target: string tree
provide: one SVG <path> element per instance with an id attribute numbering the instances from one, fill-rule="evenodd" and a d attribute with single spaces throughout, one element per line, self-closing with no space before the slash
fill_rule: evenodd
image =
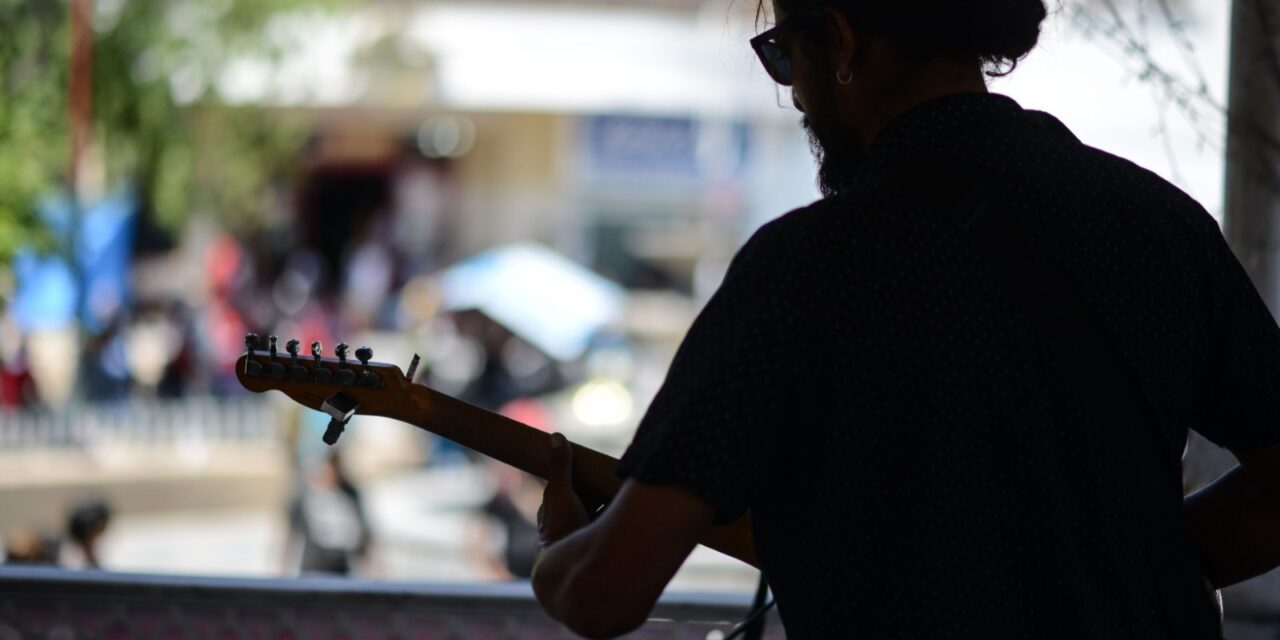
<path id="1" fill-rule="evenodd" d="M 409 383 L 413 383 L 421 359 L 418 354 L 414 354 L 410 364 L 406 372 L 405 377 Z"/>

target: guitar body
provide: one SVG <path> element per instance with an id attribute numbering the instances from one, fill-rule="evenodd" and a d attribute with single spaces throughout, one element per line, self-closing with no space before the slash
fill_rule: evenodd
<path id="1" fill-rule="evenodd" d="M 343 344 L 339 346 L 339 358 L 320 358 L 318 343 L 313 345 L 313 358 L 297 358 L 296 341 L 290 341 L 291 355 L 283 357 L 276 354 L 273 347 L 270 354 L 249 352 L 237 361 L 236 370 L 239 383 L 251 392 L 280 391 L 301 405 L 328 413 L 343 424 L 352 414 L 383 416 L 413 425 L 545 480 L 549 469 L 549 434 L 410 381 L 397 366 L 383 363 L 346 361 Z M 623 481 L 615 473 L 617 459 L 579 444 L 572 444 L 574 452 L 573 485 L 589 512 L 610 502 L 620 489 Z M 735 522 L 712 529 L 701 544 L 757 567 L 748 514 Z"/>

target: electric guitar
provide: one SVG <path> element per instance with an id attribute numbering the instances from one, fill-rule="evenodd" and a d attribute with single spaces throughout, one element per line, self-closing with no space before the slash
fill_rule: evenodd
<path id="1" fill-rule="evenodd" d="M 419 358 L 415 355 L 407 374 L 395 365 L 372 362 L 372 350 L 364 346 L 355 350 L 356 362 L 349 361 L 349 345 L 339 343 L 335 350 L 336 358 L 324 358 L 320 342 L 311 343 L 310 358 L 299 356 L 299 340 L 288 340 L 285 355 L 277 352 L 277 337 L 270 336 L 267 351 L 263 353 L 257 335 L 245 335 L 246 352 L 236 363 L 236 375 L 242 386 L 253 392 L 280 391 L 299 404 L 327 413 L 331 419 L 323 441 L 334 445 L 353 414 L 385 416 L 416 426 L 545 480 L 549 465 L 549 434 L 542 431 L 412 382 Z M 573 452 L 573 487 L 590 513 L 610 502 L 620 489 L 623 480 L 613 473 L 618 461 L 613 457 L 572 442 Z M 749 514 L 732 523 L 711 529 L 701 544 L 757 567 Z"/>

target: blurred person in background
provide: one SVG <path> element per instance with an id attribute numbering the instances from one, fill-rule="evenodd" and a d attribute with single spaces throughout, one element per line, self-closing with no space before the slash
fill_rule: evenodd
<path id="1" fill-rule="evenodd" d="M 371 537 L 370 527 L 363 509 L 360 492 L 344 471 L 338 450 L 334 449 L 326 455 L 310 464 L 300 488 L 291 501 L 289 508 L 290 533 L 288 537 L 287 555 L 302 574 L 321 573 L 344 575 L 355 573 L 369 552 Z"/>
<path id="2" fill-rule="evenodd" d="M 101 331 L 87 336 L 82 355 L 83 368 L 80 381 L 82 393 L 86 399 L 92 402 L 104 402 L 120 400 L 128 396 L 131 380 L 124 333 L 126 318 L 121 313 L 105 324 Z"/>
<path id="3" fill-rule="evenodd" d="M 476 528 L 468 545 L 469 550 L 482 566 L 487 568 L 491 576 L 499 580 L 528 579 L 531 575 L 538 536 L 536 517 L 542 485 L 536 478 L 513 467 L 491 460 L 485 460 L 483 464 L 494 487 L 494 495 L 478 509 L 482 524 Z M 523 396 L 505 404 L 497 411 L 502 415 L 545 432 L 552 430 L 553 418 L 543 403 L 536 398 Z"/>
<path id="4" fill-rule="evenodd" d="M 385 239 L 389 234 L 388 223 L 384 215 L 378 215 L 370 221 L 366 222 L 353 239 L 343 260 L 344 266 L 342 304 L 345 329 L 349 332 L 359 332 L 383 325 L 388 311 L 388 303 L 394 299 L 390 294 L 395 283 L 397 262 L 394 247 Z"/>
<path id="5" fill-rule="evenodd" d="M 59 541 L 56 536 L 45 534 L 32 529 L 23 528 L 12 531 L 5 536 L 4 561 L 10 564 L 43 565 L 56 565 L 58 561 L 59 547 Z"/>
<path id="6" fill-rule="evenodd" d="M 507 369 L 500 356 L 503 344 L 514 336 L 507 329 L 477 310 L 468 310 L 451 314 L 451 319 L 458 331 L 459 340 L 466 341 L 477 357 L 472 360 L 470 369 L 466 374 L 465 385 L 457 395 L 460 399 L 489 410 L 494 411 L 519 395 L 514 377 Z"/>
<path id="7" fill-rule="evenodd" d="M 538 533 L 534 519 L 543 486 L 537 479 L 512 467 L 492 461 L 485 461 L 495 488 L 493 496 L 479 508 L 480 524 L 475 528 L 467 547 L 475 562 L 484 567 L 492 578 L 498 580 L 527 579 L 531 576 Z"/>
<path id="8" fill-rule="evenodd" d="M 38 400 L 34 383 L 27 361 L 26 339 L 21 331 L 15 318 L 3 300 L 0 300 L 0 408 L 21 408 L 35 404 Z"/>
<path id="9" fill-rule="evenodd" d="M 37 398 L 33 378 L 25 362 L 25 356 L 21 348 L 13 350 L 13 356 L 7 358 L 0 353 L 0 408 L 20 408 L 32 406 L 37 402 Z"/>
<path id="10" fill-rule="evenodd" d="M 71 544 L 64 552 L 63 564 L 68 567 L 96 569 L 100 568 L 99 543 L 101 538 L 105 533 L 111 520 L 111 510 L 105 501 L 93 500 L 80 505 L 73 509 L 69 515 L 67 526 L 67 541 Z"/>
<path id="11" fill-rule="evenodd" d="M 161 398 L 183 398 L 208 385 L 203 378 L 203 372 L 197 359 L 197 345 L 199 341 L 192 310 L 181 299 L 172 299 L 163 303 L 165 317 L 172 330 L 172 339 L 165 343 L 170 353 L 164 366 L 163 373 L 156 387 L 156 395 Z"/>
<path id="12" fill-rule="evenodd" d="M 604 514 L 591 524 L 570 483 L 572 449 L 554 436 L 532 587 L 547 612 L 584 636 L 613 637 L 641 625 L 678 567 L 714 524 L 729 523 L 750 512 L 756 553 L 789 638 L 1213 638 L 1221 635 L 1211 590 L 1249 579 L 1280 564 L 1280 330 L 1209 214 L 1188 196 L 1147 170 L 1082 144 L 1059 120 L 988 92 L 983 73 L 1006 74 L 1035 46 L 1047 10 L 1042 0 L 772 0 L 776 25 L 751 42 L 772 79 L 789 87 L 813 142 L 823 199 L 767 224 L 739 251 L 720 288 L 694 323 L 618 469 L 626 483 Z M 1191 428 L 1234 453 L 1241 465 L 1184 500 L 1178 462 Z"/>

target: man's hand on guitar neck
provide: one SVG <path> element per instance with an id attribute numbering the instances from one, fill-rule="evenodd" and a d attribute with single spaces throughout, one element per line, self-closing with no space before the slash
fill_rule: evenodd
<path id="1" fill-rule="evenodd" d="M 572 449 L 563 435 L 555 433 L 551 435 L 550 456 L 551 461 L 548 474 L 548 481 L 544 490 L 543 501 L 537 513 L 537 523 L 539 532 L 538 553 L 553 543 L 569 535 L 587 524 L 589 520 L 584 505 L 573 490 L 572 481 Z"/>
<path id="2" fill-rule="evenodd" d="M 550 453 L 551 463 L 543 505 L 539 511 L 539 555 L 532 574 L 533 591 L 546 611 L 578 634 L 591 638 L 612 638 L 641 626 L 665 587 L 700 539 L 712 528 L 714 508 L 702 498 L 678 485 L 650 485 L 627 479 L 617 497 L 597 520 L 588 524 L 587 514 L 572 488 L 572 449 L 560 434 L 554 434 Z"/>

